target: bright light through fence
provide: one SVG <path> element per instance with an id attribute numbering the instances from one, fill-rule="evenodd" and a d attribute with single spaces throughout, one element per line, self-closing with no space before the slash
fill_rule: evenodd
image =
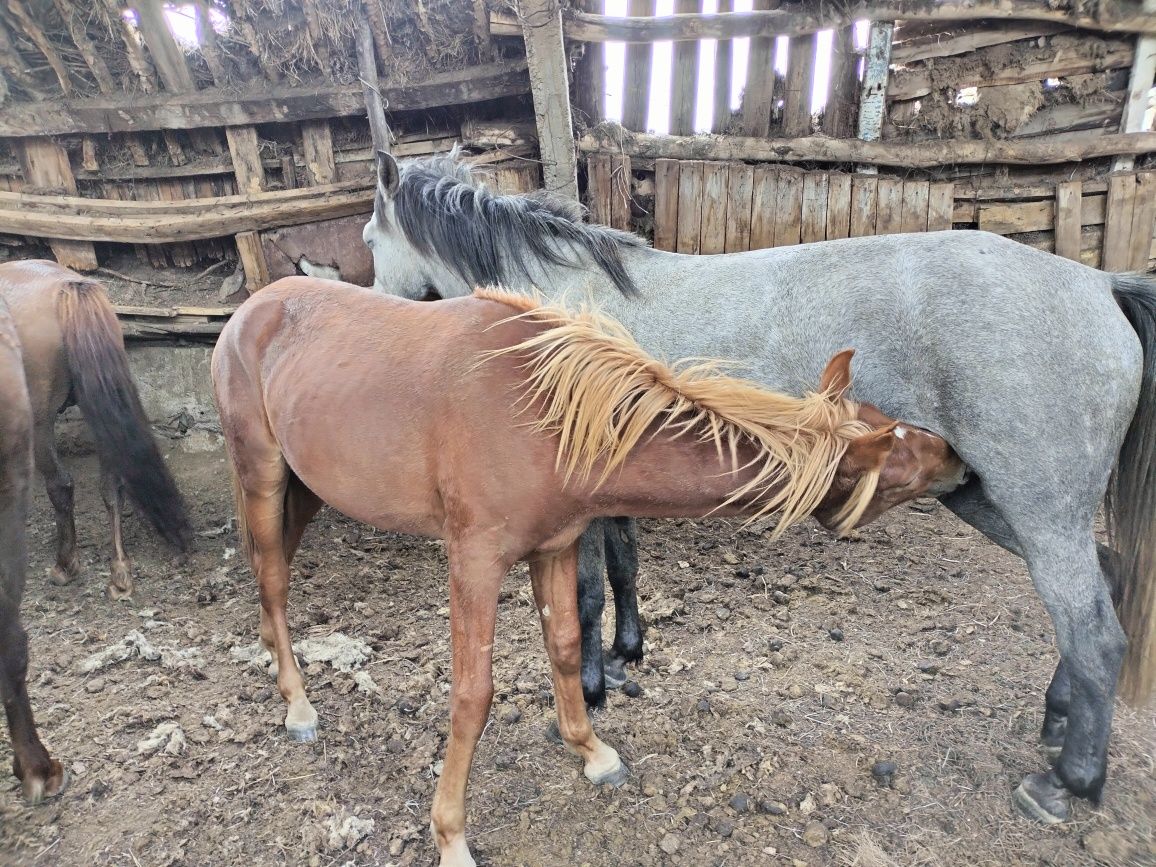
<path id="1" fill-rule="evenodd" d="M 670 131 L 670 103 L 673 84 L 673 42 L 652 42 L 650 94 L 646 127 L 651 132 L 664 135 Z M 623 114 L 626 68 L 626 43 L 608 41 L 604 45 L 605 75 L 604 112 L 606 119 L 620 122 Z M 705 39 L 699 42 L 699 65 L 694 128 L 695 132 L 709 132 L 712 124 L 717 40 Z M 811 98 L 811 112 L 815 114 L 824 108 L 829 90 L 834 34 L 830 29 L 819 32 L 816 44 L 817 55 Z M 747 77 L 750 53 L 750 38 L 732 40 L 730 106 L 731 111 L 739 110 Z M 785 75 L 788 67 L 789 41 L 788 37 L 775 37 L 772 68 L 764 73 Z M 628 0 L 605 0 L 604 11 L 609 16 L 626 17 Z M 869 23 L 863 21 L 855 23 L 855 40 L 857 47 L 865 47 Z M 656 16 L 674 15 L 674 0 L 656 0 Z M 753 0 L 734 0 L 734 12 L 751 12 Z M 718 0 L 703 0 L 703 13 L 718 12 Z"/>

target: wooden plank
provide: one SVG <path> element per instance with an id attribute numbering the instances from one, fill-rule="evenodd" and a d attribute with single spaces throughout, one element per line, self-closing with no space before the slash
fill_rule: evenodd
<path id="1" fill-rule="evenodd" d="M 1124 174 L 1110 176 L 1107 200 L 1103 261 L 1102 268 L 1107 271 L 1126 271 L 1130 266 L 1131 237 L 1137 184 L 1134 175 Z"/>
<path id="2" fill-rule="evenodd" d="M 773 59 L 774 37 L 770 35 L 751 39 L 749 48 L 747 77 L 742 102 L 742 117 L 741 128 L 744 136 L 764 137 L 769 135 L 774 99 L 774 87 L 775 77 L 772 65 Z M 774 4 L 773 0 L 755 0 L 753 7 L 755 11 L 769 11 Z"/>
<path id="3" fill-rule="evenodd" d="M 1079 261 L 1081 250 L 1081 218 L 1082 184 L 1079 180 L 1057 184 L 1056 190 L 1055 213 L 1055 253 L 1060 256 Z"/>
<path id="4" fill-rule="evenodd" d="M 758 165 L 753 168 L 751 222 L 749 244 L 749 249 L 761 249 L 773 247 L 775 243 L 775 225 L 778 202 L 779 171 L 774 167 L 767 165 Z"/>
<path id="5" fill-rule="evenodd" d="M 729 164 L 720 162 L 709 162 L 704 164 L 699 252 L 705 254 L 721 253 L 725 251 L 726 243 L 727 202 Z"/>
<path id="6" fill-rule="evenodd" d="M 626 46 L 626 62 L 624 102 L 622 123 L 625 128 L 635 131 L 645 131 L 647 127 L 650 94 L 653 45 L 645 43 L 631 43 Z M 641 17 L 655 15 L 655 0 L 628 0 L 627 15 Z"/>
<path id="7" fill-rule="evenodd" d="M 97 172 L 101 169 L 97 156 L 97 148 L 95 139 L 91 136 L 84 136 L 82 139 L 82 168 L 86 171 Z"/>
<path id="8" fill-rule="evenodd" d="M 974 209 L 974 220 L 983 230 L 1002 234 L 1052 230 L 1055 224 L 1055 199 L 1051 198 L 1037 201 L 1017 202 L 980 202 Z M 1096 225 L 1104 223 L 1107 197 L 1103 194 L 1083 195 L 1080 212 L 1083 225 Z M 961 213 L 959 205 L 956 205 L 956 222 L 971 222 L 973 219 L 960 219 L 968 215 Z M 1086 183 L 1082 185 L 1085 192 L 1091 184 Z"/>
<path id="9" fill-rule="evenodd" d="M 790 137 L 810 136 L 812 130 L 812 121 L 811 110 L 813 81 L 817 62 L 817 34 L 813 35 L 797 37 L 790 39 L 783 110 L 783 135 Z"/>
<path id="10" fill-rule="evenodd" d="M 678 187 L 678 217 L 676 250 L 680 253 L 698 253 L 700 248 L 700 237 L 704 165 L 702 161 L 685 161 L 680 168 Z"/>
<path id="11" fill-rule="evenodd" d="M 1135 53 L 1135 61 L 1131 68 L 1127 99 L 1123 107 L 1120 128 L 1121 133 L 1138 132 L 1144 130 L 1144 122 L 1149 104 L 1149 93 L 1156 78 L 1156 34 L 1139 35 L 1136 40 Z M 1116 157 L 1112 167 L 1113 171 L 1132 170 L 1135 161 L 1131 155 Z M 1141 5 L 1144 12 L 1156 20 L 1156 0 L 1143 0 Z"/>
<path id="12" fill-rule="evenodd" d="M 1014 20 L 1052 22 L 1100 32 L 1156 34 L 1156 20 L 1137 4 L 1116 4 L 1109 8 L 1098 6 L 1073 12 L 1066 6 L 1030 0 L 1003 0 L 979 3 L 963 0 L 929 4 L 923 0 L 898 0 L 892 3 L 873 0 L 856 0 L 852 2 L 825 5 L 817 9 L 804 4 L 794 9 L 716 14 L 663 16 L 643 21 L 615 16 L 573 12 L 567 16 L 565 32 L 568 39 L 591 42 L 620 41 L 624 42 L 693 41 L 706 38 L 727 39 L 750 37 L 798 36 L 850 26 L 858 20 L 920 22 L 998 21 Z"/>
<path id="13" fill-rule="evenodd" d="M 362 84 L 345 85 L 323 84 L 271 87 L 264 82 L 241 89 L 210 89 L 184 94 L 119 94 L 100 97 L 6 103 L 0 115 L 0 136 L 89 134 L 168 129 L 191 129 L 263 123 L 280 123 L 367 115 Z M 436 73 L 404 86 L 381 82 L 378 89 L 393 111 L 413 111 L 457 105 L 471 105 L 484 101 L 527 94 L 530 85 L 526 65 L 523 60 L 479 65 L 443 73 Z"/>
<path id="14" fill-rule="evenodd" d="M 754 167 L 743 163 L 730 163 L 728 173 L 725 251 L 726 253 L 745 251 L 751 248 L 751 232 Z"/>
<path id="15" fill-rule="evenodd" d="M 903 181 L 895 178 L 878 178 L 878 198 L 875 234 L 880 235 L 902 232 Z"/>
<path id="16" fill-rule="evenodd" d="M 677 160 L 657 159 L 655 165 L 655 220 L 653 242 L 655 250 L 674 251 L 677 245 L 677 230 L 679 219 L 679 188 L 681 163 Z"/>
<path id="17" fill-rule="evenodd" d="M 566 54 L 563 42 L 560 8 L 554 0 L 520 0 L 519 7 L 536 118 L 545 190 L 574 202 L 578 202 L 577 168 L 573 137 Z"/>
<path id="18" fill-rule="evenodd" d="M 903 207 L 901 221 L 901 232 L 923 232 L 927 230 L 928 216 L 929 182 L 916 180 L 904 180 L 903 185 Z"/>
<path id="19" fill-rule="evenodd" d="M 695 112 L 699 72 L 699 44 L 695 42 L 680 42 L 673 49 L 673 79 L 670 108 L 670 133 L 677 135 L 689 135 L 694 133 Z M 702 0 L 675 0 L 675 14 L 699 13 L 702 9 Z"/>
<path id="20" fill-rule="evenodd" d="M 239 258 L 245 272 L 245 285 L 250 294 L 260 290 L 270 282 L 269 270 L 262 245 L 259 232 L 255 231 L 240 232 L 235 236 Z"/>
<path id="21" fill-rule="evenodd" d="M 50 138 L 25 138 L 18 143 L 17 149 L 25 181 L 28 185 L 49 189 L 59 189 L 76 196 L 77 187 L 66 150 Z M 58 239 L 52 232 L 48 232 L 49 244 L 56 259 L 61 265 L 78 270 L 93 270 L 99 266 L 93 245 L 87 241 Z M 0 220 L 6 231 L 12 231 L 7 220 Z"/>
<path id="22" fill-rule="evenodd" d="M 166 130 L 161 133 L 173 166 L 184 166 L 187 162 L 187 158 L 177 136 L 177 132 L 172 130 Z"/>
<path id="23" fill-rule="evenodd" d="M 385 114 L 378 88 L 374 86 L 380 79 L 373 28 L 370 22 L 382 11 L 378 9 L 357 17 L 355 42 L 359 77 L 361 81 L 372 143 L 375 153 L 392 151 L 393 139 Z M 332 150 L 332 136 L 327 130 L 318 137 L 318 145 L 324 149 L 327 140 L 330 154 Z M 319 152 L 322 166 L 326 165 L 323 152 Z M 309 150 L 306 144 L 306 158 L 308 162 Z"/>
<path id="24" fill-rule="evenodd" d="M 587 157 L 587 206 L 590 220 L 596 224 L 611 225 L 611 156 L 607 154 L 592 154 Z"/>
<path id="25" fill-rule="evenodd" d="M 945 35 L 941 31 L 919 39 L 904 40 L 892 49 L 892 62 L 897 65 L 906 65 L 929 59 L 967 54 L 982 48 L 1063 32 L 1069 28 L 1063 24 L 1048 24 L 1012 25 L 1000 23 L 988 29 L 969 29 L 957 35 Z M 903 39 L 903 30 L 899 36 Z"/>
<path id="26" fill-rule="evenodd" d="M 239 193 L 259 193 L 267 187 L 263 164 L 260 156 L 258 136 L 253 126 L 239 126 L 237 127 L 226 127 L 226 135 Z"/>
<path id="27" fill-rule="evenodd" d="M 874 236 L 877 217 L 878 193 L 878 181 L 876 177 L 857 175 L 852 178 L 851 201 L 851 214 L 849 230 L 849 237 Z"/>
<path id="28" fill-rule="evenodd" d="M 829 189 L 828 174 L 821 172 L 807 172 L 803 178 L 801 210 L 801 223 L 800 240 L 804 243 L 808 243 L 825 240 Z"/>
<path id="29" fill-rule="evenodd" d="M 999 164 L 1037 166 L 1073 162 L 1120 154 L 1143 154 L 1156 152 L 1156 132 L 1086 136 L 1074 140 L 1062 135 L 1016 140 L 932 140 L 910 144 L 852 139 L 833 139 L 820 136 L 766 139 L 732 136 L 659 136 L 637 133 L 624 140 L 615 139 L 604 128 L 586 132 L 577 144 L 581 152 L 623 152 L 640 159 L 668 158 L 761 161 L 788 163 L 799 162 L 818 162 L 855 163 L 902 167 L 908 169 L 970 164 L 994 165 Z"/>
<path id="30" fill-rule="evenodd" d="M 615 228 L 627 231 L 631 228 L 632 170 L 630 156 L 611 156 L 610 175 L 610 225 Z"/>
<path id="31" fill-rule="evenodd" d="M 894 29 L 893 22 L 877 22 L 870 25 L 864 74 L 860 91 L 857 136 L 862 141 L 873 142 L 881 139 L 882 123 L 886 105 L 890 58 Z"/>
<path id="32" fill-rule="evenodd" d="M 801 235 L 803 185 L 803 173 L 795 171 L 788 171 L 780 174 L 777 181 L 776 198 L 774 247 L 794 245 L 800 243 Z"/>
<path id="33" fill-rule="evenodd" d="M 1135 176 L 1136 192 L 1129 250 L 1129 270 L 1146 270 L 1149 252 L 1153 237 L 1153 225 L 1156 220 L 1156 176 L 1151 173 L 1145 173 Z"/>
<path id="34" fill-rule="evenodd" d="M 301 124 L 304 162 L 312 185 L 332 184 L 336 179 L 336 166 L 331 129 L 327 121 L 312 121 Z"/>
<path id="35" fill-rule="evenodd" d="M 832 50 L 828 96 L 823 112 L 821 126 L 823 134 L 838 138 L 854 136 L 858 104 L 859 90 L 858 66 L 860 57 L 855 48 L 854 27 L 848 27 L 835 32 Z"/>
<path id="36" fill-rule="evenodd" d="M 730 99 L 733 70 L 733 44 L 731 40 L 719 40 L 716 45 L 714 76 L 713 105 L 711 131 L 716 134 L 721 134 L 727 131 L 731 117 Z M 733 0 L 718 0 L 718 13 L 728 13 L 733 11 Z"/>
<path id="37" fill-rule="evenodd" d="M 927 230 L 931 231 L 952 230 L 953 214 L 954 184 L 949 182 L 931 183 L 929 190 Z"/>
<path id="38" fill-rule="evenodd" d="M 830 173 L 828 180 L 829 188 L 826 217 L 826 237 L 829 240 L 849 237 L 851 213 L 851 194 L 852 178 L 849 174 L 837 173 Z"/>
<path id="39" fill-rule="evenodd" d="M 573 108 L 586 125 L 593 126 L 604 120 L 606 85 L 605 75 L 606 65 L 606 54 L 604 46 L 600 44 L 586 44 L 580 54 L 574 58 L 572 68 L 571 92 L 573 96 Z M 571 7 L 577 10 L 591 12 L 603 12 L 604 4 L 603 0 L 572 0 Z"/>
<path id="40" fill-rule="evenodd" d="M 141 32 L 165 89 L 171 93 L 184 93 L 196 90 L 191 73 L 185 60 L 184 53 L 177 44 L 172 31 L 165 17 L 162 0 L 138 0 L 134 4 Z"/>
<path id="41" fill-rule="evenodd" d="M 294 157 L 291 155 L 282 157 L 280 161 L 281 167 L 282 184 L 285 189 L 295 189 L 298 187 L 295 161 Z"/>

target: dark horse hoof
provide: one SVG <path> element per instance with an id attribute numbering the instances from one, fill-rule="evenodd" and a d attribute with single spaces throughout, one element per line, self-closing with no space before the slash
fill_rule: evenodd
<path id="1" fill-rule="evenodd" d="M 1071 810 L 1069 793 L 1054 770 L 1044 773 L 1036 773 L 1027 775 L 1014 793 L 1013 799 L 1019 811 L 1029 818 L 1047 825 L 1055 825 L 1066 821 L 1070 818 Z"/>
<path id="2" fill-rule="evenodd" d="M 628 678 L 625 668 L 626 660 L 614 654 L 605 654 L 604 659 L 604 680 L 606 689 L 611 690 L 621 688 L 626 682 Z"/>
<path id="3" fill-rule="evenodd" d="M 550 722 L 546 730 L 545 735 L 546 739 L 550 742 L 560 746 L 565 745 L 560 733 L 559 723 L 555 720 Z"/>

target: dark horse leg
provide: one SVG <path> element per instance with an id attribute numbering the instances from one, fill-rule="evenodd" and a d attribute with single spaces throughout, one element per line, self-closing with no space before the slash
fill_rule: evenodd
<path id="1" fill-rule="evenodd" d="M 940 498 L 942 503 L 963 520 L 980 531 L 992 541 L 1019 557 L 1023 556 L 1014 532 L 984 493 L 979 478 L 973 477 L 969 483 Z M 1045 715 L 1041 733 L 1041 743 L 1044 751 L 1053 762 L 1059 758 L 1067 729 L 1068 713 L 1071 700 L 1071 683 L 1063 658 L 1058 663 L 1045 695 Z M 1113 565 L 1114 553 L 1109 547 L 1097 544 L 1097 553 L 1101 569 L 1107 581 L 1114 602 L 1118 601 L 1119 588 Z"/>
<path id="2" fill-rule="evenodd" d="M 44 479 L 49 499 L 53 507 L 57 534 L 57 559 L 50 576 L 53 583 L 62 585 L 70 583 L 78 578 L 81 570 L 76 550 L 76 536 L 74 518 L 73 480 L 61 463 L 55 448 L 54 435 L 55 412 L 44 418 L 38 419 L 35 428 L 35 466 Z"/>
<path id="3" fill-rule="evenodd" d="M 626 680 L 625 663 L 641 661 L 643 655 L 641 622 L 638 607 L 636 582 L 638 570 L 637 523 L 633 518 L 618 517 L 604 521 L 607 574 L 613 593 L 615 608 L 616 630 L 611 652 L 606 662 L 605 679 L 609 687 L 620 687 Z"/>
<path id="4" fill-rule="evenodd" d="M 124 488 L 123 481 L 107 468 L 102 466 L 102 495 L 109 517 L 113 547 L 113 559 L 111 563 L 111 572 L 107 592 L 110 599 L 117 600 L 131 597 L 133 590 L 131 567 L 123 547 L 122 515 L 124 496 Z"/>
<path id="5" fill-rule="evenodd" d="M 25 530 L 32 470 L 30 421 L 11 417 L 20 411 L 17 398 L 22 398 L 26 414 L 30 419 L 21 371 L 16 395 L 10 394 L 7 388 L 0 387 L 0 413 L 8 414 L 0 430 L 0 694 L 7 718 L 14 756 L 13 771 L 21 781 L 25 799 L 34 804 L 60 793 L 66 785 L 66 776 L 60 763 L 51 759 L 37 734 L 27 692 L 28 640 L 19 617 L 27 564 Z"/>
<path id="6" fill-rule="evenodd" d="M 585 701 L 588 707 L 602 707 L 605 703 L 605 680 L 602 641 L 602 616 L 605 604 L 604 576 L 606 568 L 605 533 L 604 525 L 610 522 L 606 518 L 592 521 L 580 538 L 578 564 L 578 599 L 581 636 L 581 682 Z"/>

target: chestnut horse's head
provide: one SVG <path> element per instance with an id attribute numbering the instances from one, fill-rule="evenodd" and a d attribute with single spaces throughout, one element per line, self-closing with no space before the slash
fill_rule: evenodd
<path id="1" fill-rule="evenodd" d="M 959 486 L 966 478 L 966 466 L 946 441 L 932 432 L 894 420 L 871 404 L 857 403 L 859 419 L 873 429 L 851 441 L 838 466 L 834 480 L 822 504 L 814 513 L 817 520 L 830 530 L 841 524 L 837 517 L 864 477 L 878 471 L 875 492 L 853 526 L 863 526 L 898 504 L 923 496 L 937 496 Z M 850 362 L 854 350 L 844 350 L 831 359 L 821 379 L 820 390 L 835 396 L 845 395 L 851 384 Z"/>

